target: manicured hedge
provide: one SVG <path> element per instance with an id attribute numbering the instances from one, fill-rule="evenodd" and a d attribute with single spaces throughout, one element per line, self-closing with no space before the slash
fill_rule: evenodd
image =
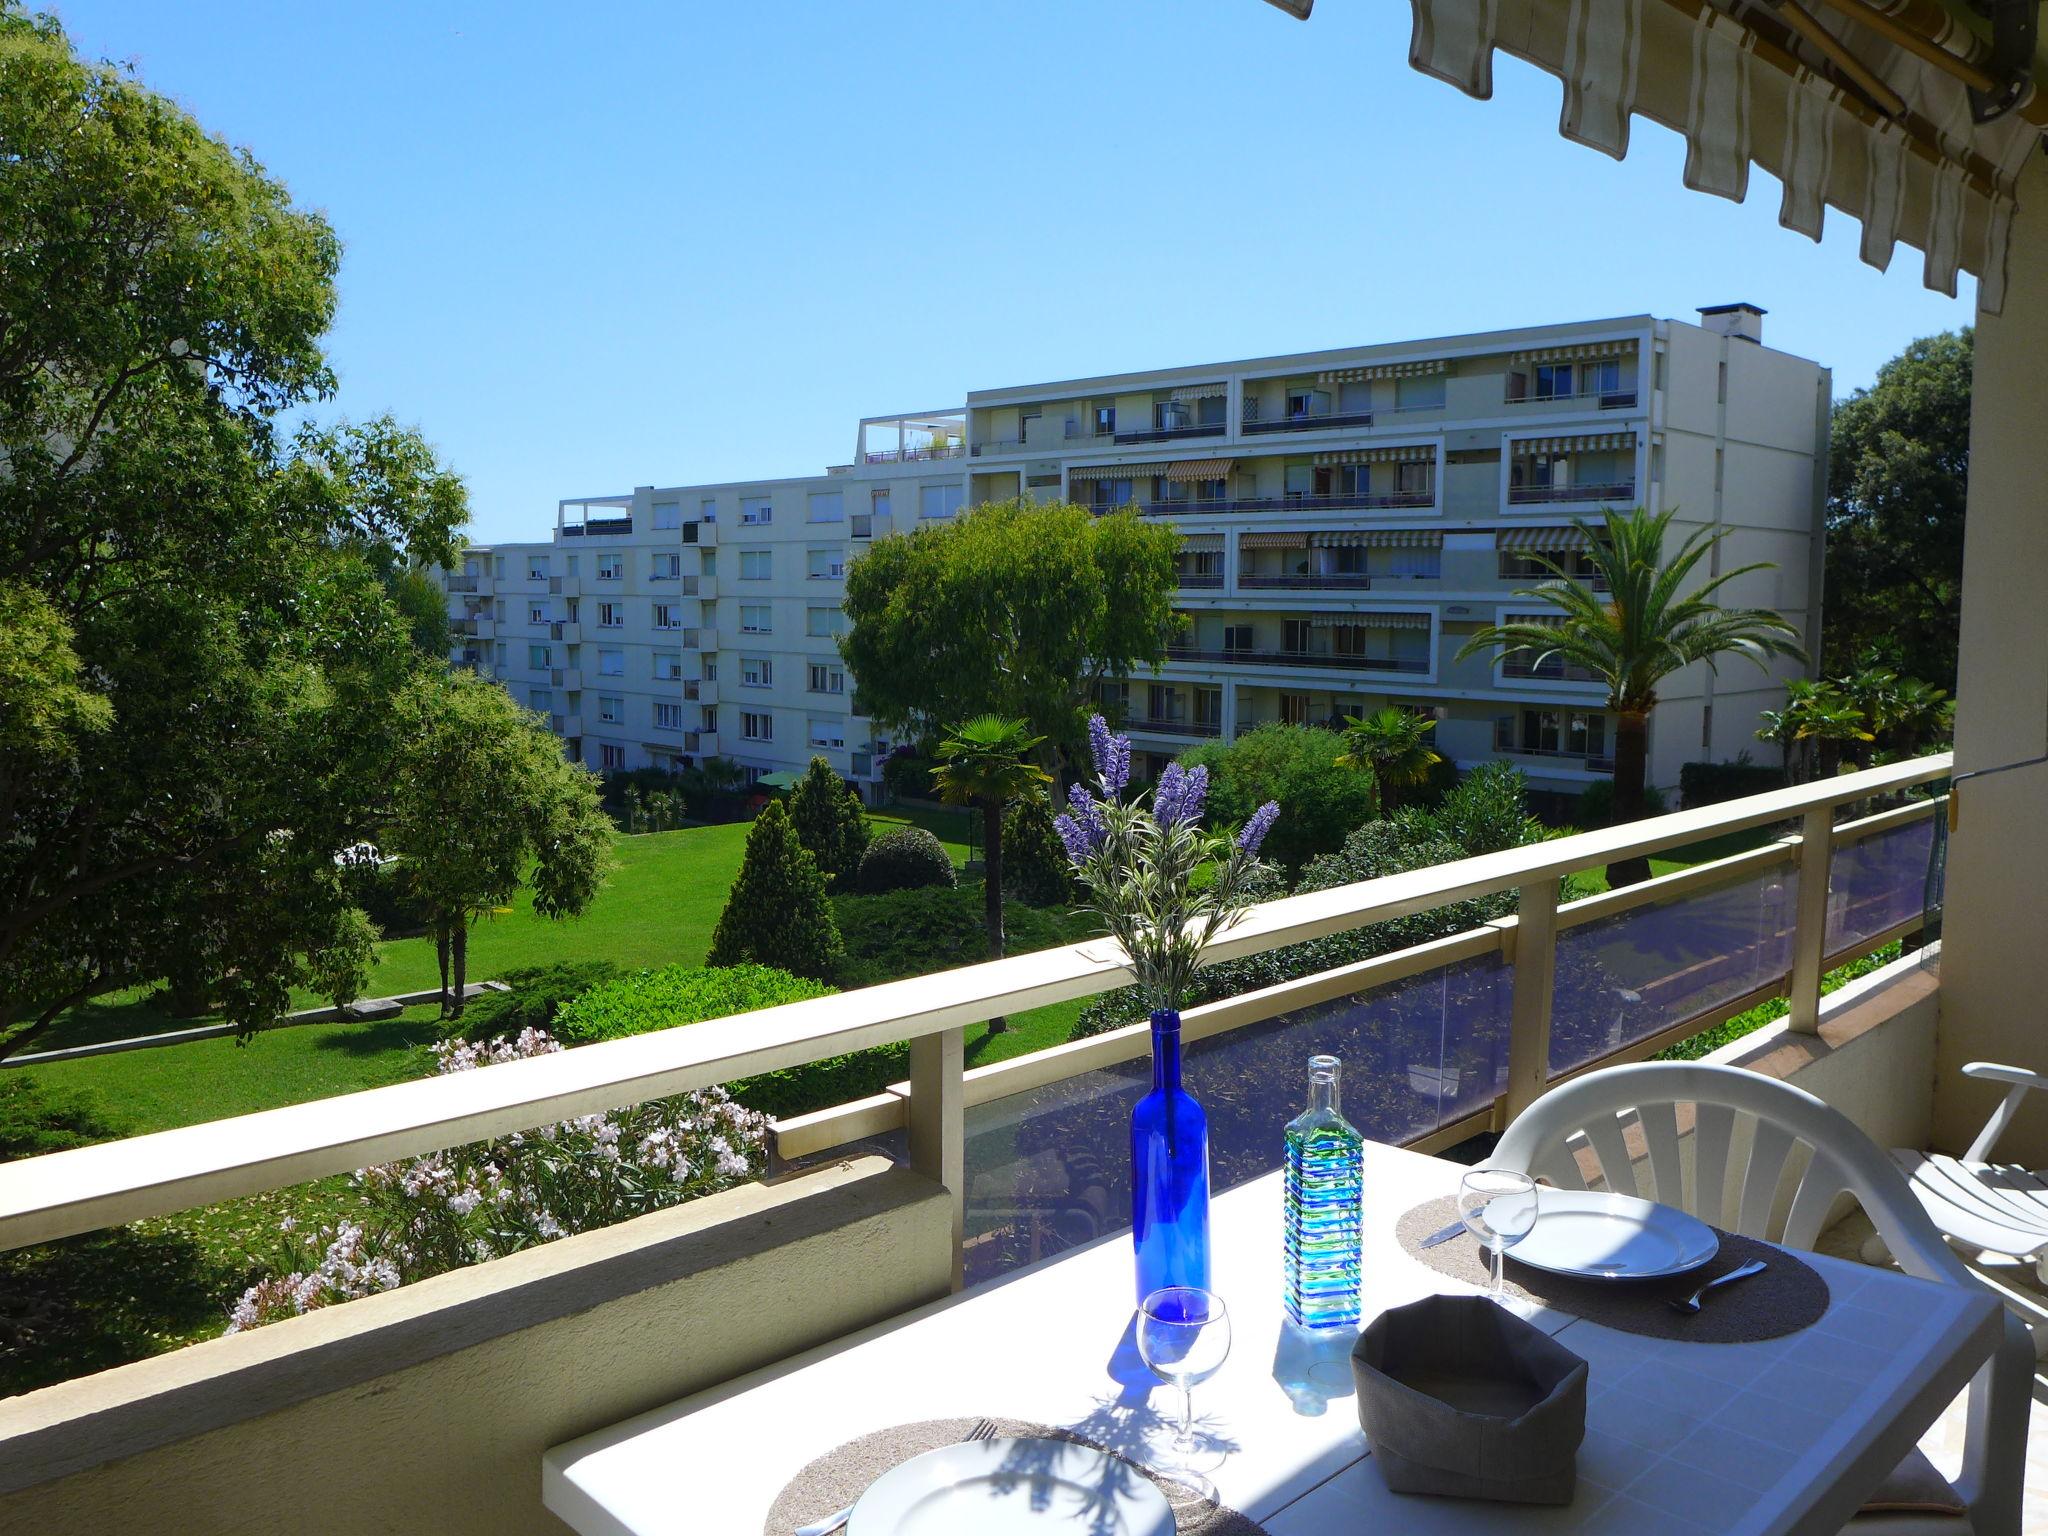
<path id="1" fill-rule="evenodd" d="M 1762 765 L 1740 759 L 1732 762 L 1695 762 L 1682 765 L 1680 773 L 1681 806 L 1691 809 L 1763 793 L 1785 787 L 1784 771 L 1776 766 Z"/>
<path id="2" fill-rule="evenodd" d="M 630 1036 L 827 995 L 834 989 L 767 966 L 749 965 L 703 968 L 677 965 L 641 971 L 595 987 L 562 1008 L 555 1017 L 553 1032 L 564 1044 L 575 1045 Z"/>
<path id="3" fill-rule="evenodd" d="M 918 826 L 904 826 L 881 836 L 871 843 L 861 858 L 854 882 L 855 888 L 866 895 L 913 889 L 954 886 L 957 879 L 951 859 L 934 834 Z"/>
<path id="4" fill-rule="evenodd" d="M 850 988 L 982 962 L 988 958 L 981 891 L 978 883 L 965 886 L 899 891 L 881 895 L 847 895 L 833 902 L 846 953 L 841 981 Z M 1052 947 L 1094 935 L 1100 928 L 1088 917 L 1056 909 L 1031 907 L 1013 898 L 1004 902 L 1006 947 L 1012 955 Z"/>

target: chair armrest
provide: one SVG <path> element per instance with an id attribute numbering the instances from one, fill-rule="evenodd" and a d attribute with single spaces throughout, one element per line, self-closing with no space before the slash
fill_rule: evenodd
<path id="1" fill-rule="evenodd" d="M 2048 1076 L 2027 1069 L 1988 1062 L 1971 1062 L 1961 1068 L 1963 1075 L 1981 1079 L 2002 1082 L 2029 1089 L 2048 1089 Z"/>

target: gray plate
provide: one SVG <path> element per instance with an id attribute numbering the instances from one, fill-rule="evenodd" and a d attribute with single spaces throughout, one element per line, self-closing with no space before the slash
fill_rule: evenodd
<path id="1" fill-rule="evenodd" d="M 1682 1275 L 1705 1265 L 1718 1253 L 1718 1237 L 1703 1221 L 1675 1208 L 1620 1194 L 1538 1188 L 1538 1217 L 1530 1233 L 1507 1251 L 1516 1261 L 1551 1273 L 1589 1279 L 1642 1280 Z"/>

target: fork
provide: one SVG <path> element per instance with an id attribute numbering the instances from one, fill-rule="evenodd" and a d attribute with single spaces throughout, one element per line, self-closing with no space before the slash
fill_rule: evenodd
<path id="1" fill-rule="evenodd" d="M 1688 1297 L 1671 1299 L 1669 1304 L 1674 1310 L 1688 1315 L 1697 1313 L 1701 1310 L 1704 1297 L 1715 1288 L 1748 1278 L 1764 1271 L 1768 1266 L 1765 1261 L 1755 1260 L 1708 1281 Z"/>
<path id="2" fill-rule="evenodd" d="M 851 1504 L 823 1520 L 796 1528 L 793 1536 L 833 1536 L 847 1525 L 857 1505 Z M 981 1418 L 962 1443 L 994 1439 L 998 1435 L 998 1426 L 993 1419 Z"/>

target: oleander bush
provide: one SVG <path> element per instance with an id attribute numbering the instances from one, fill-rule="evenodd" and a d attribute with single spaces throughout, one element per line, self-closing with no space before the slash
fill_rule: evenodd
<path id="1" fill-rule="evenodd" d="M 932 833 L 918 826 L 903 826 L 874 839 L 861 859 L 853 886 L 862 894 L 875 895 L 894 891 L 953 886 L 958 882 L 954 867 L 942 844 Z"/>

